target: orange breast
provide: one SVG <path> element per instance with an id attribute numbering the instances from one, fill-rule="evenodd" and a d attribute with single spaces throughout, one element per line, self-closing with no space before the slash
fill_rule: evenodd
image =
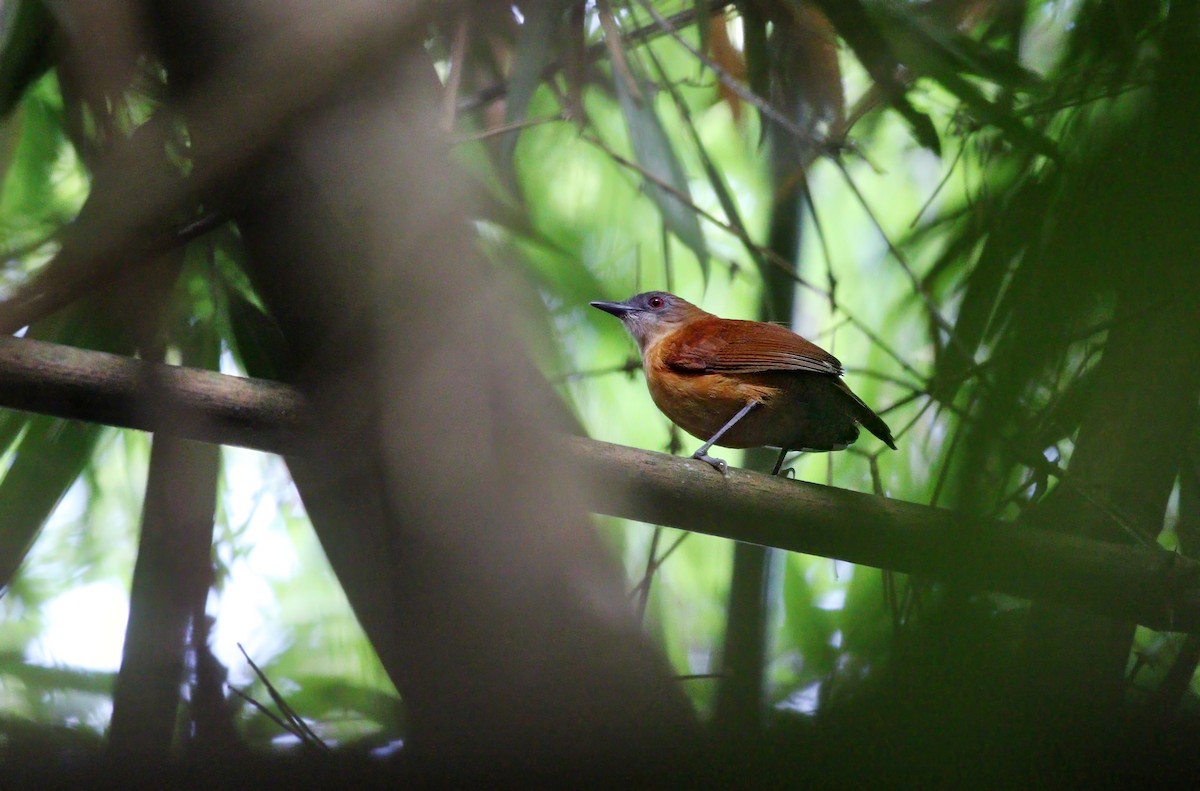
<path id="1" fill-rule="evenodd" d="M 749 402 L 753 400 L 762 404 L 744 418 L 727 433 L 718 444 L 725 447 L 742 448 L 771 444 L 768 427 L 761 418 L 762 413 L 778 396 L 777 389 L 716 374 L 682 375 L 666 368 L 652 374 L 647 370 L 647 380 L 652 398 L 660 410 L 671 420 L 690 434 L 702 440 L 710 439 L 726 422 Z"/>
<path id="2" fill-rule="evenodd" d="M 647 349 L 643 360 L 648 387 L 655 404 L 670 420 L 696 438 L 707 441 L 746 404 L 753 401 L 759 404 L 715 443 L 727 448 L 745 448 L 765 446 L 798 449 L 827 450 L 844 447 L 858 436 L 858 428 L 839 396 L 834 379 L 826 375 L 805 372 L 783 371 L 737 374 L 679 372 L 664 364 L 658 349 Z"/>

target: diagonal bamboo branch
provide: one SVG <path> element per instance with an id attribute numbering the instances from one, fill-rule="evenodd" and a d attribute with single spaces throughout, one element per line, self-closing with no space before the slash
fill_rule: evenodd
<path id="1" fill-rule="evenodd" d="M 973 588 L 1058 601 L 1161 630 L 1200 631 L 1200 564 L 1162 549 L 1102 542 L 1004 524 L 979 522 L 952 511 L 734 469 L 726 477 L 693 460 L 578 438 L 568 439 L 571 454 L 591 480 L 589 508 L 597 512 L 962 584 Z M 0 406 L 127 428 L 174 433 L 188 438 L 284 453 L 302 453 L 306 409 L 303 395 L 281 383 L 150 363 L 116 355 L 81 350 L 33 340 L 0 336 Z"/>

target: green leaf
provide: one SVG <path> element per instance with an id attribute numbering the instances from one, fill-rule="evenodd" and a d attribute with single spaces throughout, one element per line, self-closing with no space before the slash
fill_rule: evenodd
<path id="1" fill-rule="evenodd" d="M 65 206 L 62 199 L 55 192 L 55 168 L 66 144 L 61 108 L 48 101 L 44 91 L 39 88 L 27 97 L 19 120 L 20 136 L 12 152 L 12 157 L 3 171 L 3 185 L 0 191 L 0 213 L 7 225 L 23 228 L 34 226 L 37 237 L 42 237 L 47 232 L 40 227 L 48 220 L 54 224 L 67 219 L 78 207 Z"/>
<path id="2" fill-rule="evenodd" d="M 281 379 L 290 354 L 287 342 L 275 320 L 261 303 L 245 271 L 245 252 L 237 235 L 229 227 L 215 231 L 213 243 L 213 259 L 216 265 L 212 282 L 216 288 L 217 321 L 220 333 L 225 337 L 235 358 L 250 377 Z"/>
<path id="3" fill-rule="evenodd" d="M 967 106 L 978 119 L 1003 131 L 1015 145 L 1031 150 L 1055 160 L 1060 159 L 1060 153 L 1054 143 L 1043 134 L 1030 128 L 1018 117 L 1009 110 L 985 97 L 978 88 L 962 76 L 959 70 L 948 56 L 931 45 L 914 47 L 906 59 L 916 70 L 929 76 L 953 94 Z"/>
<path id="4" fill-rule="evenodd" d="M 672 189 L 665 189 L 650 179 L 646 180 L 646 191 L 658 207 L 669 230 L 694 252 L 700 264 L 706 280 L 708 272 L 708 252 L 696 212 L 690 205 L 691 195 L 683 168 L 650 100 L 652 86 L 644 80 L 635 77 L 639 96 L 634 95 L 630 85 L 618 75 L 614 81 L 636 160 L 646 172 Z M 686 197 L 686 204 L 675 193 Z"/>
<path id="5" fill-rule="evenodd" d="M 235 353 L 247 374 L 253 377 L 276 379 L 281 378 L 287 357 L 287 344 L 281 331 L 273 318 L 267 315 L 262 308 L 250 301 L 236 288 L 224 287 L 224 294 Z"/>
<path id="6" fill-rule="evenodd" d="M 741 240 L 748 254 L 766 278 L 770 266 L 759 250 L 752 242 L 753 238 L 744 223 L 735 198 L 729 189 L 722 174 L 709 154 L 681 95 L 668 76 L 665 70 L 652 52 L 648 52 L 676 106 L 699 156 L 707 177 L 730 225 L 741 233 Z"/>
<path id="7" fill-rule="evenodd" d="M 995 48 L 957 30 L 917 14 L 910 13 L 899 15 L 901 23 L 907 25 L 925 46 L 933 45 L 961 72 L 975 75 L 1009 88 L 1027 90 L 1037 88 L 1042 81 L 1038 74 L 1021 66 L 1010 51 Z M 894 10 L 885 6 L 883 10 Z"/>
<path id="8" fill-rule="evenodd" d="M 505 125 L 524 121 L 533 94 L 542 81 L 543 71 L 549 59 L 549 53 L 554 36 L 555 22 L 561 15 L 564 5 L 563 0 L 528 0 L 520 5 L 524 16 L 518 40 L 516 56 L 509 79 L 504 118 Z M 514 129 L 503 136 L 502 153 L 504 167 L 511 173 L 512 159 L 520 132 Z"/>
<path id="9" fill-rule="evenodd" d="M 747 67 L 747 80 L 752 91 L 760 97 L 769 95 L 770 79 L 770 55 L 767 38 L 767 20 L 755 2 L 741 1 L 737 5 L 743 28 L 743 51 Z"/>
<path id="10" fill-rule="evenodd" d="M 0 654 L 0 674 L 13 677 L 20 680 L 25 688 L 31 691 L 52 689 L 89 693 L 106 696 L 110 694 L 115 677 L 115 673 L 102 671 L 80 669 L 63 665 L 47 666 L 30 662 L 22 651 L 7 651 Z"/>
<path id="11" fill-rule="evenodd" d="M 52 62 L 50 42 L 53 31 L 53 18 L 41 0 L 18 0 L 12 10 L 6 9 L 3 41 L 0 45 L 0 116 L 5 116 L 12 112 L 27 88 L 51 67 Z"/>
<path id="12" fill-rule="evenodd" d="M 906 89 L 897 79 L 898 62 L 890 43 L 870 16 L 862 3 L 857 0 L 816 0 L 816 4 L 820 7 L 878 86 L 889 103 L 908 123 L 920 145 L 940 155 L 941 147 L 937 132 L 929 118 L 912 106 L 907 97 Z"/>
<path id="13" fill-rule="evenodd" d="M 938 360 L 932 386 L 940 399 L 946 402 L 952 401 L 974 361 L 974 356 L 992 324 L 998 303 L 1004 293 L 1004 279 L 1031 240 L 1023 231 L 1034 224 L 1047 210 L 1047 196 L 1037 182 L 1031 181 L 1015 189 L 1007 208 L 994 207 L 983 216 L 994 217 L 1002 211 L 1011 221 L 993 223 L 985 239 L 977 261 L 966 276 L 964 294 L 950 338 Z M 968 228 L 959 239 L 972 239 L 974 235 Z"/>
<path id="14" fill-rule="evenodd" d="M 791 642 L 801 653 L 806 677 L 823 677 L 834 670 L 838 651 L 832 644 L 832 640 L 837 614 L 817 607 L 817 593 L 806 577 L 806 567 L 812 563 L 828 563 L 804 556 L 789 554 L 784 560 L 783 583 L 783 627 Z"/>
<path id="15" fill-rule="evenodd" d="M 696 24 L 700 46 L 700 51 L 707 53 L 709 49 L 709 24 L 712 13 L 709 0 L 694 0 Z"/>
<path id="16" fill-rule="evenodd" d="M 22 439 L 13 462 L 0 485 L 0 588 L 9 584 L 44 523 L 65 493 L 79 476 L 90 459 L 103 427 L 95 424 L 89 424 L 38 415 L 29 421 L 29 428 Z"/>
<path id="17" fill-rule="evenodd" d="M 5 410 L 0 432 L 8 436 L 27 424 L 28 428 L 20 439 L 12 464 L 0 484 L 0 587 L 8 585 L 43 525 L 57 504 L 88 464 L 104 426 L 38 415 L 33 416 Z M 133 347 L 123 322 L 112 319 L 112 309 L 102 298 L 84 301 L 30 327 L 29 337 L 76 347 L 126 355 Z"/>

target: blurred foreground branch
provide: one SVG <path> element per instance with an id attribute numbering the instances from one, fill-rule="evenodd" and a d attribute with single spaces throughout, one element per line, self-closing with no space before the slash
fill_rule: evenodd
<path id="1" fill-rule="evenodd" d="M 1165 550 L 1122 545 L 996 523 L 974 522 L 956 512 L 735 469 L 723 478 L 698 461 L 573 437 L 569 449 L 591 479 L 589 507 L 594 511 L 809 554 L 825 556 L 1024 597 L 1051 599 L 1161 630 L 1200 631 L 1200 564 Z M 0 337 L 0 406 L 148 431 L 165 431 L 196 439 L 284 453 L 301 453 L 306 406 L 300 393 L 280 383 L 163 365 L 25 339 Z"/>
<path id="2" fill-rule="evenodd" d="M 296 452 L 307 406 L 301 394 L 289 386 L 264 380 L 228 376 L 211 371 L 156 364 L 119 355 L 84 350 L 41 341 L 3 336 L 0 340 L 0 403 L 5 407 L 54 416 L 147 431 L 163 431 L 196 440 L 254 448 L 279 453 Z"/>

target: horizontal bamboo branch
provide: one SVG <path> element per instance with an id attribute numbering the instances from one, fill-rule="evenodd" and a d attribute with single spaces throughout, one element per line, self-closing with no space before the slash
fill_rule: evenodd
<path id="1" fill-rule="evenodd" d="M 276 382 L 231 376 L 209 371 L 152 363 L 119 355 L 85 350 L 34 340 L 0 335 L 0 407 L 126 428 L 169 433 L 207 442 L 240 446 L 281 453 L 299 452 L 306 410 L 305 399 L 295 389 Z"/>
<path id="2" fill-rule="evenodd" d="M 735 469 L 724 477 L 702 462 L 573 437 L 568 450 L 591 479 L 590 507 L 597 512 L 928 577 L 979 589 L 1064 602 L 1160 630 L 1200 631 L 1200 564 L 1165 550 L 1092 541 L 993 522 L 978 522 L 951 511 Z M 303 396 L 284 384 L 152 363 L 31 340 L 0 336 L 0 406 L 127 428 L 174 433 L 193 439 L 284 453 L 302 453 L 306 409 Z"/>
<path id="3" fill-rule="evenodd" d="M 969 587 L 1067 603 L 1160 630 L 1194 631 L 1200 628 L 1200 564 L 1167 550 L 1095 541 L 1003 523 L 973 520 L 953 511 L 737 469 L 723 477 L 703 462 L 573 437 L 570 445 L 595 482 L 589 507 L 597 512 L 928 577 Z"/>

